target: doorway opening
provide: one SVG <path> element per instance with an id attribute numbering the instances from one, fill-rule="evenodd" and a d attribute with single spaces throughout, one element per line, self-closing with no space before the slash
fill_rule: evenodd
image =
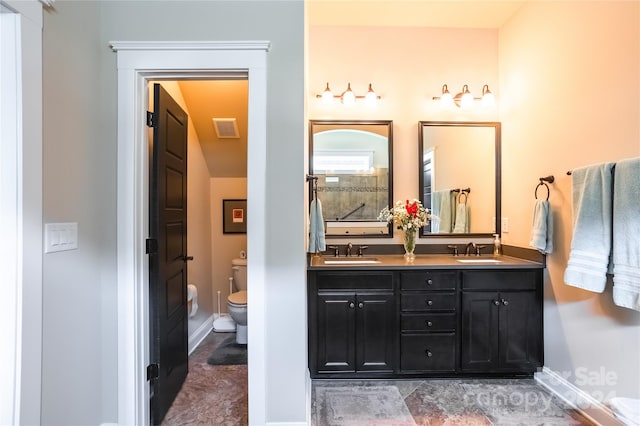
<path id="1" fill-rule="evenodd" d="M 266 53 L 269 48 L 269 42 L 207 42 L 203 43 L 175 42 L 112 42 L 111 46 L 118 54 L 118 159 L 117 207 L 118 223 L 117 237 L 118 279 L 118 424 L 149 424 L 149 394 L 146 378 L 146 369 L 149 364 L 149 330 L 148 259 L 144 249 L 148 226 L 148 182 L 149 162 L 147 151 L 146 111 L 148 102 L 148 81 L 153 80 L 208 78 L 222 78 L 226 74 L 247 73 L 249 82 L 247 185 L 247 250 L 251 255 L 248 265 L 248 305 L 253 306 L 248 312 L 248 343 L 252 348 L 248 358 L 249 404 L 249 418 L 251 424 L 264 424 L 266 420 L 265 324 L 264 287 L 260 277 L 265 275 L 265 227 L 266 119 Z"/>
<path id="2" fill-rule="evenodd" d="M 157 249 L 150 253 L 150 342 L 151 362 L 157 375 L 150 380 L 152 423 L 159 424 L 163 418 L 172 423 L 181 423 L 195 416 L 203 420 L 225 416 L 226 410 L 217 410 L 224 401 L 234 414 L 246 419 L 247 365 L 246 334 L 236 332 L 236 328 L 246 327 L 246 298 L 243 310 L 234 304 L 234 317 L 240 327 L 231 319 L 227 301 L 246 295 L 247 234 L 246 230 L 248 81 L 246 73 L 239 73 L 235 78 L 163 80 L 149 81 L 150 128 L 148 132 L 150 167 L 150 237 Z M 233 117 L 237 137 L 221 137 L 214 128 L 216 117 Z M 221 385 L 219 374 L 228 374 L 229 383 L 238 384 L 236 390 Z M 224 334 L 210 333 L 219 331 L 220 320 L 228 320 L 232 326 Z M 229 371 L 218 365 L 245 364 Z"/>

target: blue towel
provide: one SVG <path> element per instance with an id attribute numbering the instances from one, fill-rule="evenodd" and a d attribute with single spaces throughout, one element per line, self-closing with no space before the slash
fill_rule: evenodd
<path id="1" fill-rule="evenodd" d="M 451 233 L 453 228 L 454 222 L 455 195 L 452 194 L 450 190 L 434 191 L 432 205 L 432 215 L 438 217 L 435 221 L 437 230 L 431 232 L 438 233 Z"/>
<path id="2" fill-rule="evenodd" d="M 553 245 L 552 241 L 553 235 L 553 226 L 552 213 L 550 207 L 550 203 L 546 200 L 539 199 L 535 202 L 531 235 L 530 245 L 544 254 L 550 254 L 553 250 Z"/>
<path id="3" fill-rule="evenodd" d="M 564 280 L 566 284 L 599 293 L 603 292 L 606 284 L 606 274 L 608 270 L 610 258 L 612 233 L 612 174 L 613 162 L 594 166 L 583 167 L 572 172 L 573 228 L 573 235 L 568 265 L 564 275 Z"/>
<path id="4" fill-rule="evenodd" d="M 316 198 L 317 199 L 312 200 L 310 207 L 310 228 L 309 253 L 318 253 L 326 250 L 325 240 L 324 223 L 322 210 L 322 206 L 320 200 Z"/>
<path id="5" fill-rule="evenodd" d="M 459 203 L 456 207 L 455 219 L 455 223 L 452 233 L 469 233 L 469 211 L 468 206 L 464 203 Z"/>
<path id="6" fill-rule="evenodd" d="M 613 300 L 616 305 L 640 311 L 640 176 L 640 158 L 619 161 L 615 168 L 613 204 L 613 247 L 612 251 L 613 265 Z"/>

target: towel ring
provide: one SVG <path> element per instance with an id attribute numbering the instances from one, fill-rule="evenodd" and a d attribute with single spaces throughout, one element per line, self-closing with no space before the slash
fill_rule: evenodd
<path id="1" fill-rule="evenodd" d="M 547 201 L 549 200 L 550 192 L 549 186 L 541 180 L 539 184 L 536 187 L 534 192 L 535 198 L 536 199 L 538 199 L 537 195 L 537 191 L 540 186 L 544 186 L 545 187 L 547 191 L 547 195 L 546 199 Z"/>
<path id="2" fill-rule="evenodd" d="M 458 197 L 458 201 L 459 203 L 464 203 L 466 205 L 468 197 L 467 193 L 463 191 L 463 193 L 462 191 Z M 463 202 L 462 199 L 463 195 L 465 197 Z"/>

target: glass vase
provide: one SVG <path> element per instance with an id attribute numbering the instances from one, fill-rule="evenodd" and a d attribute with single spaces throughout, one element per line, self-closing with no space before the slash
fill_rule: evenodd
<path id="1" fill-rule="evenodd" d="M 407 261 L 412 261 L 416 258 L 414 253 L 416 242 L 416 229 L 409 229 L 405 230 L 404 237 L 404 246 L 405 252 L 404 256 Z"/>

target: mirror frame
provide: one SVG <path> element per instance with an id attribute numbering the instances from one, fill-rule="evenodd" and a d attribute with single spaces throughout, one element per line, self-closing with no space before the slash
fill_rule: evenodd
<path id="1" fill-rule="evenodd" d="M 309 120 L 308 128 L 309 148 L 309 175 L 313 175 L 313 163 L 314 133 L 313 131 L 314 125 L 344 125 L 345 127 L 357 125 L 386 125 L 388 130 L 387 142 L 388 156 L 388 206 L 393 205 L 393 120 L 322 120 Z M 385 234 L 377 234 L 373 233 L 367 234 L 350 234 L 348 235 L 326 234 L 324 238 L 393 238 L 393 223 L 387 225 L 389 231 Z M 310 181 L 309 192 L 309 205 L 313 198 L 312 185 L 314 184 Z M 349 221 L 344 221 L 344 223 L 349 223 Z M 358 221 L 350 221 L 356 223 Z"/>
<path id="2" fill-rule="evenodd" d="M 460 121 L 419 121 L 418 135 L 419 141 L 418 161 L 419 165 L 419 182 L 420 200 L 424 205 L 424 164 L 423 160 L 424 150 L 424 144 L 423 140 L 424 134 L 423 129 L 430 126 L 445 127 L 490 127 L 494 128 L 495 134 L 494 146 L 495 150 L 495 162 L 494 166 L 495 182 L 495 232 L 480 233 L 466 233 L 462 234 L 458 233 L 434 234 L 425 232 L 424 227 L 420 229 L 420 237 L 429 238 L 458 238 L 481 237 L 491 237 L 496 233 L 502 236 L 501 231 L 501 122 L 482 122 Z"/>

